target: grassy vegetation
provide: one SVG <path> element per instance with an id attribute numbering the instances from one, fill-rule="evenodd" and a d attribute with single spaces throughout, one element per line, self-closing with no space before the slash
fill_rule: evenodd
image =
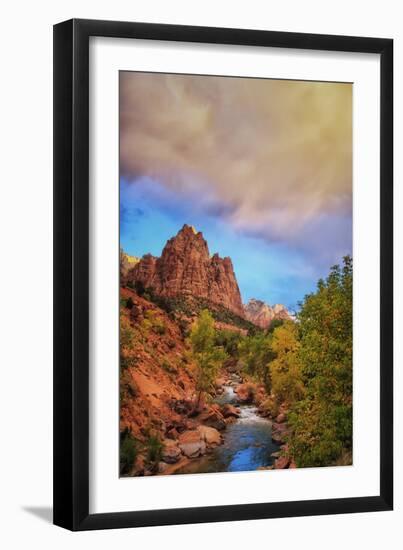
<path id="1" fill-rule="evenodd" d="M 163 444 L 160 438 L 154 434 L 149 434 L 146 440 L 142 442 L 133 437 L 129 430 L 126 429 L 120 433 L 120 475 L 131 475 L 137 459 L 140 456 L 145 458 L 148 469 L 152 471 L 156 469 L 161 459 L 163 448 Z"/>
<path id="2" fill-rule="evenodd" d="M 125 370 L 131 366 L 134 366 L 136 359 L 131 353 L 134 343 L 134 335 L 129 323 L 127 319 L 122 315 L 120 317 L 120 368 L 121 372 Z"/>
<path id="3" fill-rule="evenodd" d="M 150 435 L 146 444 L 147 448 L 147 460 L 151 465 L 155 465 L 161 460 L 161 456 L 163 448 L 163 445 L 160 439 L 155 435 Z"/>
<path id="4" fill-rule="evenodd" d="M 134 283 L 129 283 L 129 287 L 136 291 L 139 295 L 163 309 L 170 317 L 176 321 L 184 318 L 191 318 L 197 316 L 204 310 L 209 310 L 214 320 L 220 322 L 232 325 L 242 329 L 246 330 L 250 333 L 255 333 L 261 331 L 254 324 L 239 316 L 220 305 L 214 304 L 203 298 L 181 296 L 167 297 L 157 295 L 151 287 L 146 288 L 139 282 Z M 188 328 L 188 325 L 182 327 L 184 334 Z"/>
<path id="5" fill-rule="evenodd" d="M 168 373 L 174 375 L 178 373 L 178 369 L 168 361 L 164 359 L 161 363 L 161 368 L 167 372 Z"/>
<path id="6" fill-rule="evenodd" d="M 126 430 L 120 434 L 120 471 L 121 475 L 129 474 L 134 465 L 136 459 L 138 454 L 138 444 L 134 437 Z"/>

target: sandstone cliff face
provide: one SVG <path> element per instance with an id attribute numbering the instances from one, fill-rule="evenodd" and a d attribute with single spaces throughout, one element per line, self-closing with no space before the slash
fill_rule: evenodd
<path id="1" fill-rule="evenodd" d="M 206 299 L 211 302 L 224 307 L 240 316 L 245 317 L 239 289 L 230 257 L 220 258 L 217 253 L 210 257 L 208 246 L 201 232 L 197 232 L 193 227 L 185 224 L 175 237 L 171 238 L 166 244 L 160 258 L 149 255 L 145 255 L 128 273 L 127 282 L 140 282 L 146 287 L 152 287 L 155 293 L 164 296 L 171 297 L 179 295 L 189 295 Z"/>
<path id="2" fill-rule="evenodd" d="M 283 304 L 276 304 L 273 306 L 274 318 L 277 319 L 291 320 L 292 318 L 290 314 Z"/>
<path id="3" fill-rule="evenodd" d="M 125 278 L 127 275 L 130 269 L 131 269 L 139 262 L 139 258 L 126 254 L 121 248 L 120 253 L 120 274 L 121 278 Z"/>
<path id="4" fill-rule="evenodd" d="M 244 306 L 245 318 L 260 327 L 265 329 L 269 327 L 272 321 L 276 319 L 290 320 L 291 316 L 283 304 L 276 304 L 272 307 L 260 300 L 252 299 Z"/>

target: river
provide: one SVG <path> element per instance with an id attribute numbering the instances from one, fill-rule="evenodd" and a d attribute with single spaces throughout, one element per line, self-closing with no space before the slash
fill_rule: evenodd
<path id="1" fill-rule="evenodd" d="M 232 386 L 224 386 L 224 393 L 215 400 L 221 405 L 231 403 L 237 405 L 240 409 L 240 415 L 238 419 L 227 427 L 222 433 L 224 438 L 224 443 L 212 450 L 210 454 L 198 459 L 194 459 L 188 464 L 176 472 L 177 474 L 194 473 L 249 471 L 273 465 L 274 459 L 270 454 L 279 450 L 279 446 L 272 442 L 271 435 L 271 422 L 257 414 L 257 408 L 252 405 L 237 404 L 236 395 Z"/>

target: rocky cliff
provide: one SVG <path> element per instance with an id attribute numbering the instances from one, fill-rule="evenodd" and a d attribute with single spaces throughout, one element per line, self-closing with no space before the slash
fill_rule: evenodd
<path id="1" fill-rule="evenodd" d="M 150 255 L 146 255 L 130 269 L 127 275 L 127 282 L 132 283 L 138 282 L 143 284 L 145 288 L 152 287 L 154 292 L 159 295 L 169 297 L 181 295 L 187 295 L 206 299 L 211 302 L 224 307 L 240 316 L 244 317 L 244 311 L 238 285 L 230 257 L 221 258 L 217 253 L 210 257 L 208 245 L 201 232 L 197 232 L 193 227 L 185 224 L 175 237 L 168 240 L 159 258 Z"/>
<path id="2" fill-rule="evenodd" d="M 127 275 L 130 269 L 131 269 L 139 262 L 139 258 L 126 254 L 121 248 L 120 251 L 120 275 L 123 280 Z"/>
<path id="3" fill-rule="evenodd" d="M 244 306 L 245 318 L 260 327 L 265 329 L 269 327 L 273 320 L 278 320 L 282 319 L 290 321 L 291 317 L 285 306 L 281 304 L 276 304 L 271 306 L 260 300 L 252 299 Z"/>

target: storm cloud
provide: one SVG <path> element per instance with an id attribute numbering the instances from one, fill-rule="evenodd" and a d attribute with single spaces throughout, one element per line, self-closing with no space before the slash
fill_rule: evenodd
<path id="1" fill-rule="evenodd" d="M 330 261 L 333 256 L 351 251 L 352 167 L 352 84 L 182 75 L 174 75 L 122 72 L 120 76 L 120 148 L 121 176 L 134 183 L 140 176 L 154 179 L 171 191 L 198 201 L 198 207 L 209 213 L 216 212 L 238 231 L 257 235 L 263 239 L 281 241 L 305 248 L 308 243 L 314 253 Z"/>

